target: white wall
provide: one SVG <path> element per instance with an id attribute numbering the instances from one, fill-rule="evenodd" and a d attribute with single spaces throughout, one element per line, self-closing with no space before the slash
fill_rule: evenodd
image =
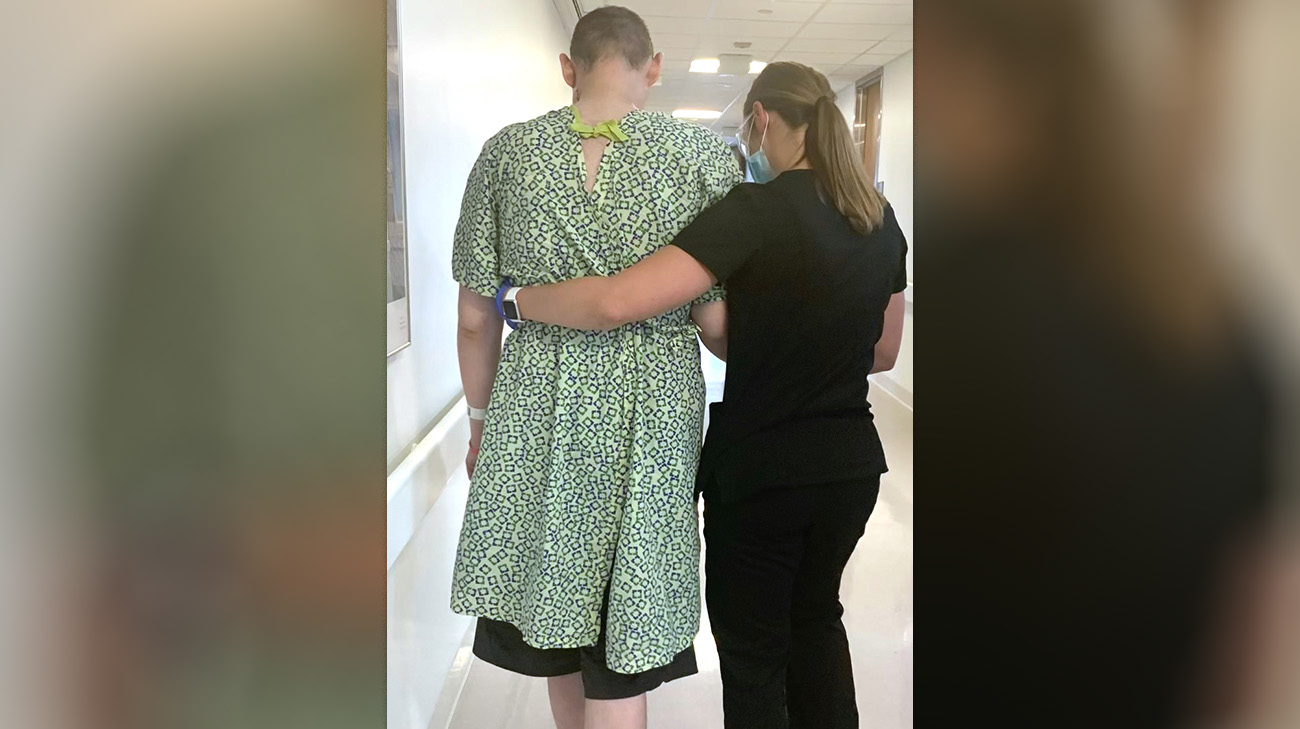
<path id="1" fill-rule="evenodd" d="M 841 111 L 846 121 L 849 125 L 851 131 L 856 118 L 856 83 L 836 91 L 836 105 Z"/>
<path id="2" fill-rule="evenodd" d="M 429 0 L 399 0 L 403 73 L 408 215 L 409 219 L 412 346 L 390 358 L 388 366 L 388 460 L 392 464 L 460 394 L 460 383 L 455 354 L 455 302 L 458 288 L 450 276 L 451 242 L 466 178 L 485 140 L 508 123 L 522 121 L 567 104 L 571 96 L 560 75 L 557 56 L 568 47 L 568 34 L 551 0 L 480 0 L 470 3 Z"/>
<path id="3" fill-rule="evenodd" d="M 903 231 L 910 243 L 913 237 L 913 105 L 914 55 L 910 52 L 885 65 L 882 80 L 882 134 L 880 156 L 880 179 L 885 182 L 885 194 L 893 205 Z M 912 258 L 909 250 L 908 269 L 910 281 L 912 272 Z"/>
<path id="4" fill-rule="evenodd" d="M 558 54 L 568 48 L 568 29 L 552 0 L 478 0 L 470 4 L 430 0 L 399 0 L 403 72 L 408 214 L 409 218 L 412 346 L 390 358 L 388 366 L 388 461 L 397 464 L 388 477 L 388 625 L 388 729 L 426 729 L 445 725 L 466 667 L 466 637 L 473 620 L 449 611 L 451 572 L 468 485 L 462 466 L 468 435 L 455 350 L 457 284 L 450 277 L 451 242 L 467 175 L 485 140 L 508 123 L 525 120 L 569 103 L 571 93 L 559 75 Z"/>
<path id="5" fill-rule="evenodd" d="M 913 93 L 914 55 L 910 52 L 885 65 L 882 77 L 882 127 L 878 180 L 885 182 L 884 193 L 894 208 L 901 227 L 910 244 L 906 264 L 909 282 L 902 348 L 893 371 L 872 376 L 874 382 L 893 393 L 911 407 L 913 386 L 913 289 L 910 283 L 913 279 L 915 242 L 913 234 Z M 849 124 L 854 124 L 856 112 L 856 84 L 837 90 L 837 103 Z"/>
<path id="6" fill-rule="evenodd" d="M 913 97 L 914 55 L 910 52 L 885 65 L 882 80 L 882 109 L 883 113 L 879 179 L 885 183 L 884 191 L 895 210 L 900 225 L 909 243 L 907 262 L 908 280 L 913 281 L 915 241 L 913 230 Z M 902 348 L 894 370 L 875 377 L 880 384 L 893 392 L 911 407 L 913 388 L 913 289 L 909 284 Z"/>

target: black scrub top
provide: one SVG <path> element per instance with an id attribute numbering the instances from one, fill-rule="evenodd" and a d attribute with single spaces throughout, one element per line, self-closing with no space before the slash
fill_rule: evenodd
<path id="1" fill-rule="evenodd" d="M 727 373 L 723 401 L 710 407 L 711 422 L 701 458 L 697 487 L 709 499 L 733 501 L 764 490 L 878 476 L 888 468 L 867 400 L 868 380 L 890 295 L 906 288 L 905 256 L 907 245 L 891 206 L 886 209 L 883 224 L 864 236 L 820 194 L 815 171 L 791 169 L 765 185 L 743 183 L 685 228 L 673 242 L 710 270 L 726 287 L 729 313 Z"/>

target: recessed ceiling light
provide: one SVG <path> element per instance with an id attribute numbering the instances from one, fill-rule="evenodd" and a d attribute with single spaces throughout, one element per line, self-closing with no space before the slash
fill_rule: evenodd
<path id="1" fill-rule="evenodd" d="M 672 112 L 673 117 L 685 119 L 717 119 L 721 117 L 721 112 L 713 110 L 693 109 L 677 109 Z"/>
<path id="2" fill-rule="evenodd" d="M 757 13 L 764 14 L 772 14 L 774 10 L 766 8 L 761 8 L 763 9 L 758 9 Z"/>
<path id="3" fill-rule="evenodd" d="M 692 73 L 698 73 L 715 74 L 719 73 L 720 65 L 720 59 L 694 59 L 691 63 L 689 71 Z M 767 63 L 762 61 L 750 61 L 748 65 L 748 74 L 759 74 L 766 67 Z M 745 56 L 740 56 L 742 64 Z"/>

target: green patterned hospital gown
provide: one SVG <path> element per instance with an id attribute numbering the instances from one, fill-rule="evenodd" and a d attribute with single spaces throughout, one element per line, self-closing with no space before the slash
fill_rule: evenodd
<path id="1" fill-rule="evenodd" d="M 635 673 L 663 665 L 691 644 L 699 628 L 699 543 L 694 488 L 704 404 L 699 348 L 688 307 L 608 332 L 582 332 L 529 321 L 510 333 L 501 358 L 459 542 L 450 601 L 455 612 L 514 623 L 530 645 L 540 648 L 572 648 L 596 644 L 600 630 L 600 609 L 608 585 L 607 665 L 616 672 Z M 620 122 L 630 140 L 610 143 L 599 166 L 594 191 L 586 192 L 581 138 L 569 128 L 574 114 L 568 107 L 504 129 L 486 143 L 468 181 L 454 243 L 453 276 L 463 287 L 492 297 L 504 275 L 519 285 L 546 284 L 583 276 L 615 274 L 671 241 L 678 231 L 742 180 L 736 158 L 721 137 L 701 127 L 657 113 L 633 111 Z"/>

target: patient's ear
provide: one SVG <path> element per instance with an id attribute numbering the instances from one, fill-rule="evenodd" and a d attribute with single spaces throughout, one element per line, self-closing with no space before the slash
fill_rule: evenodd
<path id="1" fill-rule="evenodd" d="M 661 77 L 663 58 L 662 52 L 655 54 L 647 65 L 646 82 L 648 87 L 652 87 L 658 82 Z"/>
<path id="2" fill-rule="evenodd" d="M 563 77 L 567 85 L 576 90 L 576 67 L 571 58 L 564 53 L 560 53 L 559 58 L 560 64 Z"/>

